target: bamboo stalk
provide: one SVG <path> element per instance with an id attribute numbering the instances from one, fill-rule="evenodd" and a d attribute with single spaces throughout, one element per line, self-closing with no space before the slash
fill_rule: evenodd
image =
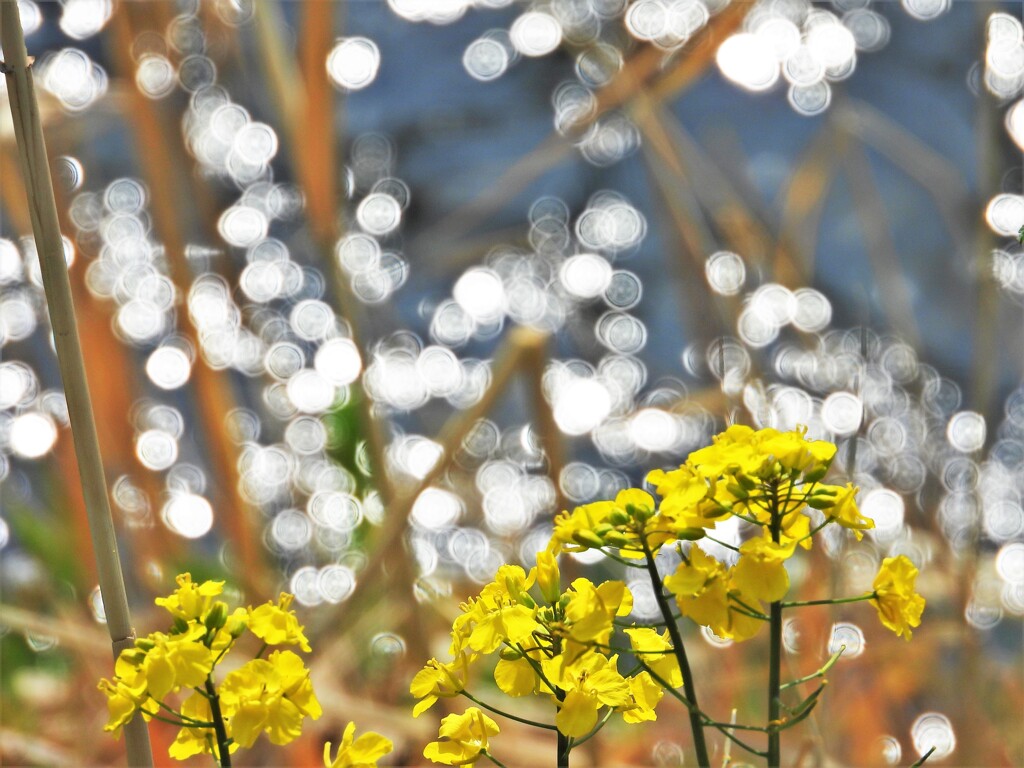
<path id="1" fill-rule="evenodd" d="M 123 649 L 134 646 L 135 633 L 132 627 L 93 414 L 77 327 L 49 166 L 18 6 L 15 0 L 0 0 L 0 37 L 5 59 L 4 64 L 13 122 L 30 205 L 31 216 L 57 356 L 65 391 L 100 585 L 114 657 Z M 124 729 L 129 766 L 152 766 L 152 757 L 146 724 L 142 718 L 134 718 Z"/>

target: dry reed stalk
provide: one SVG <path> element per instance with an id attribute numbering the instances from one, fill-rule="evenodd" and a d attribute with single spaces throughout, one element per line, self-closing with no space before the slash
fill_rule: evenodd
<path id="1" fill-rule="evenodd" d="M 679 95 L 696 82 L 713 60 L 714 47 L 712 41 L 723 37 L 738 27 L 749 8 L 748 4 L 737 2 L 712 19 L 683 50 L 677 63 L 673 68 L 663 69 L 665 53 L 655 46 L 644 46 L 630 59 L 619 73 L 596 94 L 597 107 L 574 127 L 575 131 L 582 132 L 602 115 L 613 109 L 629 105 L 640 95 L 659 103 Z M 502 208 L 541 175 L 548 172 L 570 155 L 572 148 L 570 140 L 553 133 L 518 160 L 475 198 L 448 214 L 414 241 L 413 249 L 419 248 L 421 243 L 448 242 L 462 236 L 476 223 Z"/>
<path id="2" fill-rule="evenodd" d="M 324 192 L 328 200 L 336 200 L 334 168 L 324 168 L 328 159 L 317 154 L 324 146 L 322 141 L 306 142 L 307 134 L 320 132 L 337 141 L 332 111 L 323 104 L 307 106 L 307 91 L 292 57 L 288 55 L 282 35 L 284 24 L 279 5 L 275 0 L 267 0 L 256 6 L 255 18 L 261 57 L 281 124 L 284 128 L 287 147 L 301 187 L 307 195 Z M 334 245 L 342 235 L 338 211 L 319 203 L 309 208 L 310 226 L 328 269 L 339 304 L 337 313 L 348 323 L 352 339 L 364 361 L 369 359 L 367 342 L 363 330 L 362 305 L 353 293 L 347 277 L 333 254 Z M 385 436 L 379 419 L 374 416 L 372 404 L 366 392 L 358 388 L 355 396 L 373 473 L 373 482 L 387 509 L 394 496 L 385 458 Z M 322 50 L 326 45 L 325 41 L 312 42 L 308 37 L 303 40 L 315 50 Z M 326 81 L 326 60 L 316 76 Z M 332 28 L 325 26 L 318 33 L 329 36 Z M 303 118 L 319 121 L 315 124 L 303 124 Z M 322 93 L 322 86 L 314 86 L 314 93 Z"/>
<path id="3" fill-rule="evenodd" d="M 9 98 L 23 172 L 26 181 L 32 221 L 57 355 L 65 391 L 90 527 L 99 580 L 114 657 L 124 649 L 134 647 L 135 633 L 132 627 L 93 414 L 77 327 L 49 166 L 18 6 L 16 0 L 0 0 L 0 31 Z M 135 717 L 124 729 L 129 765 L 152 766 L 152 759 L 145 720 Z"/>
<path id="4" fill-rule="evenodd" d="M 362 596 L 366 594 L 368 582 L 380 586 L 371 580 L 380 570 L 406 531 L 406 520 L 415 500 L 450 467 L 463 441 L 470 433 L 479 419 L 486 415 L 497 402 L 530 355 L 543 354 L 548 334 L 528 327 L 517 327 L 510 331 L 498 352 L 493 366 L 491 383 L 479 401 L 472 406 L 451 416 L 435 438 L 442 448 L 439 458 L 425 476 L 412 487 L 397 494 L 389 512 L 392 524 L 374 544 L 374 549 L 352 596 L 339 606 L 332 620 L 337 621 L 337 616 L 356 612 Z M 399 561 L 412 559 L 401 555 Z"/>
<path id="5" fill-rule="evenodd" d="M 269 572 L 255 511 L 247 506 L 239 496 L 238 451 L 225 430 L 224 418 L 237 404 L 229 381 L 207 366 L 200 357 L 193 366 L 192 382 L 211 460 L 219 482 L 220 494 L 213 499 L 220 513 L 217 517 L 229 540 L 238 547 L 238 559 L 244 566 L 237 569 L 237 575 L 245 587 L 253 593 L 265 595 L 272 592 L 275 580 Z M 187 296 L 192 278 L 191 269 L 185 255 L 184 224 L 178 212 L 185 209 L 190 195 L 181 189 L 182 165 L 186 158 L 171 156 L 175 139 L 166 127 L 170 121 L 167 115 L 160 113 L 157 105 L 133 88 L 129 91 L 130 119 L 142 172 L 148 183 L 156 237 L 163 243 L 171 278 L 180 296 Z M 114 37 L 113 53 L 119 69 L 126 77 L 134 70 L 129 50 L 133 35 L 128 5 L 123 5 L 111 21 L 111 31 Z M 179 312 L 179 331 L 198 353 L 200 346 L 198 334 L 188 312 Z"/>
<path id="6" fill-rule="evenodd" d="M 883 301 L 883 310 L 892 326 L 906 342 L 915 348 L 920 348 L 920 336 L 914 315 L 910 286 L 891 235 L 890 224 L 879 190 L 871 171 L 867 154 L 857 140 L 850 137 L 843 160 L 844 175 L 848 182 L 855 210 L 860 220 L 865 248 L 878 287 Z"/>
<path id="7" fill-rule="evenodd" d="M 817 133 L 790 176 L 783 196 L 773 272 L 781 279 L 793 279 L 785 272 L 791 262 L 806 281 L 811 282 L 814 274 L 818 226 L 827 195 L 835 178 L 839 155 L 845 151 L 845 141 L 836 132 L 823 130 Z"/>

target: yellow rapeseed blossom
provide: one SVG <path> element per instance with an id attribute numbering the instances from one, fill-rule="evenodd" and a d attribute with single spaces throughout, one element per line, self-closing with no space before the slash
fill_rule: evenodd
<path id="1" fill-rule="evenodd" d="M 424 756 L 434 762 L 453 766 L 466 765 L 476 762 L 489 748 L 489 739 L 500 732 L 498 725 L 478 708 L 472 707 L 461 714 L 452 714 L 445 717 L 441 722 L 438 741 L 429 743 L 423 751 Z"/>
<path id="2" fill-rule="evenodd" d="M 313 691 L 308 671 L 299 657 L 290 651 L 274 651 L 266 660 L 254 659 L 227 675 L 220 687 L 220 702 L 231 725 L 232 738 L 243 747 L 251 747 L 261 733 L 266 733 L 272 743 L 280 745 L 289 743 L 300 735 L 303 718 L 319 719 L 323 711 Z"/>
<path id="3" fill-rule="evenodd" d="M 248 627 L 252 633 L 261 639 L 269 646 L 286 645 L 298 645 L 305 653 L 311 650 L 307 639 L 303 632 L 304 627 L 299 624 L 297 617 L 290 607 L 295 596 L 282 592 L 277 603 L 270 602 L 248 610 Z"/>
<path id="4" fill-rule="evenodd" d="M 419 700 L 413 711 L 413 716 L 417 717 L 432 706 L 441 697 L 449 698 L 457 696 L 464 690 L 467 682 L 470 664 L 476 659 L 476 654 L 460 653 L 452 662 L 442 663 L 435 659 L 430 659 L 424 667 L 414 677 L 410 685 L 410 694 Z"/>
<path id="5" fill-rule="evenodd" d="M 760 536 L 743 543 L 740 548 L 740 557 L 732 572 L 733 583 L 743 592 L 759 600 L 770 602 L 781 600 L 788 591 L 790 583 L 784 563 L 794 553 L 795 543 L 792 539 L 788 545 L 776 543 L 766 536 Z"/>
<path id="6" fill-rule="evenodd" d="M 372 731 L 366 732 L 355 738 L 355 723 L 349 722 L 345 729 L 336 755 L 331 758 L 331 742 L 325 743 L 323 756 L 325 768 L 376 768 L 378 760 L 393 750 L 393 743 L 388 739 Z"/>
<path id="7" fill-rule="evenodd" d="M 222 594 L 225 581 L 206 581 L 200 584 L 193 583 L 189 572 L 176 576 L 178 589 L 165 598 L 160 596 L 154 600 L 156 605 L 164 608 L 175 617 L 187 621 L 202 621 L 213 607 L 216 597 Z"/>
<path id="8" fill-rule="evenodd" d="M 661 636 L 653 629 L 645 627 L 636 627 L 623 630 L 629 638 L 632 649 L 636 655 L 662 679 L 675 689 L 683 685 L 683 680 L 678 661 L 674 654 L 667 630 Z"/>
<path id="9" fill-rule="evenodd" d="M 871 601 L 877 608 L 881 623 L 898 635 L 910 640 L 912 635 L 911 628 L 919 626 L 926 600 L 915 592 L 915 582 L 919 571 L 905 555 L 885 558 L 873 583 L 875 597 Z"/>
<path id="10" fill-rule="evenodd" d="M 622 708 L 635 707 L 635 702 L 631 696 L 629 684 L 616 668 L 617 656 L 607 657 L 597 653 L 591 653 L 572 663 L 564 663 L 555 684 L 566 693 L 555 719 L 556 726 L 561 733 L 572 738 L 578 738 L 587 734 L 597 723 L 599 709 L 603 706 Z"/>

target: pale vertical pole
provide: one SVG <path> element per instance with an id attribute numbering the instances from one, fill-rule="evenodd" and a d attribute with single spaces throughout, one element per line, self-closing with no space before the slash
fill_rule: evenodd
<path id="1" fill-rule="evenodd" d="M 70 417 L 72 434 L 97 567 L 99 584 L 115 660 L 122 649 L 134 647 L 135 633 L 131 623 L 90 397 L 87 382 L 47 156 L 31 70 L 16 0 L 0 0 L 0 41 L 12 116 L 57 355 Z M 146 724 L 141 716 L 136 716 L 124 729 L 129 766 L 152 766 L 152 756 Z"/>

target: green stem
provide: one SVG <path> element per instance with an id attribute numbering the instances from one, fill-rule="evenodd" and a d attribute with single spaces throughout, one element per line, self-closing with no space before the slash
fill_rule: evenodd
<path id="1" fill-rule="evenodd" d="M 209 698 L 213 720 L 213 725 L 217 741 L 218 765 L 222 768 L 230 768 L 231 764 L 230 749 L 230 741 L 227 735 L 226 728 L 219 704 L 219 697 L 211 679 L 207 678 L 205 686 Z"/>
<path id="2" fill-rule="evenodd" d="M 740 552 L 740 548 L 717 539 L 709 535 L 705 534 L 704 539 L 705 539 L 735 552 Z"/>
<path id="3" fill-rule="evenodd" d="M 574 748 L 594 737 L 605 725 L 615 711 L 613 708 L 609 708 L 608 710 L 593 729 L 589 733 L 573 742 L 573 748 Z"/>
<path id="4" fill-rule="evenodd" d="M 877 595 L 875 591 L 861 596 L 846 598 L 836 598 L 815 600 L 803 601 L 788 601 L 780 603 L 783 608 L 800 607 L 819 605 L 832 605 L 858 602 L 875 599 Z"/>
<path id="5" fill-rule="evenodd" d="M 925 754 L 921 756 L 919 760 L 912 764 L 911 768 L 920 768 L 936 750 L 936 746 L 932 746 Z"/>
<path id="6" fill-rule="evenodd" d="M 505 718 L 528 725 L 547 730 L 557 730 L 556 726 L 544 723 L 534 721 L 511 714 L 490 705 L 472 695 L 468 691 L 462 690 L 460 694 L 486 709 Z"/>
<path id="7" fill-rule="evenodd" d="M 640 664 L 655 681 L 660 685 L 671 695 L 683 704 L 692 713 L 696 713 L 701 719 L 705 726 L 714 727 L 730 740 L 745 750 L 763 758 L 767 754 L 747 744 L 731 733 L 728 729 L 757 730 L 768 730 L 760 727 L 718 723 L 697 708 L 682 694 L 676 690 L 650 667 L 641 660 Z"/>
<path id="8" fill-rule="evenodd" d="M 556 755 L 558 768 L 568 768 L 569 764 L 569 754 L 571 750 L 571 744 L 568 736 L 557 730 L 557 750 Z M 559 688 L 555 688 L 556 697 L 559 702 L 563 702 L 566 696 L 566 692 Z"/>
<path id="9" fill-rule="evenodd" d="M 775 725 L 780 718 L 782 623 L 782 613 L 783 605 L 780 600 L 770 603 L 770 637 L 768 691 L 768 715 L 769 727 Z M 773 542 L 780 543 L 782 517 L 778 509 L 777 486 L 773 482 L 771 489 L 772 499 L 770 529 Z M 768 738 L 767 760 L 769 768 L 778 768 L 781 764 L 781 743 L 779 731 L 769 731 Z"/>
<path id="10" fill-rule="evenodd" d="M 654 595 L 667 627 L 683 679 L 684 690 L 686 697 L 693 705 L 689 712 L 690 723 L 698 765 L 702 768 L 709 768 L 710 763 L 692 675 L 679 629 L 664 595 L 662 580 L 657 568 L 645 535 L 640 536 L 644 551 L 646 567 L 652 584 Z"/>
<path id="11" fill-rule="evenodd" d="M 846 646 L 842 645 L 819 670 L 809 675 L 802 677 L 781 685 L 781 691 L 824 676 L 837 661 L 846 650 Z"/>
<path id="12" fill-rule="evenodd" d="M 507 768 L 504 764 L 496 758 L 487 750 L 483 750 L 482 753 L 485 756 L 493 763 L 500 768 Z"/>

